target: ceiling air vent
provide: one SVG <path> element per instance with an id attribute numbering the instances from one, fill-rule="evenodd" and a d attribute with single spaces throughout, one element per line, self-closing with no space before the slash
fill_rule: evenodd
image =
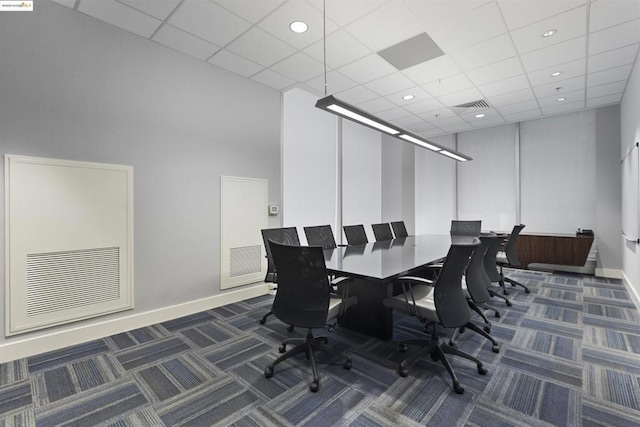
<path id="1" fill-rule="evenodd" d="M 454 108 L 469 109 L 486 109 L 490 108 L 489 104 L 484 100 L 476 100 L 478 101 L 474 101 L 454 106 Z"/>

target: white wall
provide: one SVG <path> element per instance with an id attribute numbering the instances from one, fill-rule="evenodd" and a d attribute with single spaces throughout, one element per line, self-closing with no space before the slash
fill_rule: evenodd
<path id="1" fill-rule="evenodd" d="M 306 242 L 303 226 L 330 224 L 337 239 L 340 237 L 337 231 L 337 196 L 337 152 L 338 148 L 337 131 L 338 117 L 314 107 L 318 97 L 299 89 L 294 89 L 283 93 L 282 179 L 283 185 L 282 226 L 297 226 L 301 242 Z"/>
<path id="2" fill-rule="evenodd" d="M 629 151 L 634 143 L 640 141 L 640 56 L 636 61 L 623 98 L 621 104 L 620 110 L 621 120 L 621 148 L 620 152 L 622 156 Z M 622 268 L 626 279 L 635 292 L 637 299 L 640 299 L 640 250 L 636 243 L 627 241 L 620 235 L 620 240 L 622 248 Z"/>
<path id="3" fill-rule="evenodd" d="M 280 94 L 276 91 L 201 62 L 51 2 L 38 2 L 33 13 L 0 13 L 0 153 L 130 165 L 134 167 L 134 263 L 135 309 L 94 321 L 80 322 L 84 325 L 150 312 L 165 313 L 168 306 L 212 297 L 220 294 L 220 175 L 265 178 L 269 180 L 270 203 L 280 203 Z M 79 323 L 28 335 L 37 336 L 69 330 Z M 23 335 L 14 339 L 0 338 L 0 345 L 24 339 Z M 0 316 L 0 330 L 4 329 L 4 316 Z M 0 286 L 0 295 L 4 301 L 4 286 Z"/>
<path id="4" fill-rule="evenodd" d="M 382 213 L 381 222 L 404 221 L 409 234 L 414 234 L 415 224 L 415 150 L 414 145 L 383 134 L 382 139 Z"/>

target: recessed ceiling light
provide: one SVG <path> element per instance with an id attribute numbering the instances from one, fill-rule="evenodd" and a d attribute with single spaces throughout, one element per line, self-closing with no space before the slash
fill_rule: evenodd
<path id="1" fill-rule="evenodd" d="M 308 30 L 308 26 L 305 22 L 301 21 L 293 21 L 289 26 L 291 30 L 292 31 L 296 33 L 303 33 L 307 31 Z"/>
<path id="2" fill-rule="evenodd" d="M 563 97 L 559 98 L 556 100 L 559 102 L 565 101 L 567 99 Z"/>
<path id="3" fill-rule="evenodd" d="M 556 77 L 562 74 L 564 72 L 560 71 L 555 71 L 557 72 L 553 72 L 551 75 L 552 77 Z"/>
<path id="4" fill-rule="evenodd" d="M 480 114 L 476 114 L 475 117 L 476 118 L 484 118 L 486 115 L 483 113 L 478 113 Z"/>
<path id="5" fill-rule="evenodd" d="M 411 100 L 415 98 L 415 96 L 411 94 L 407 94 L 402 97 L 403 100 Z"/>
<path id="6" fill-rule="evenodd" d="M 549 37 L 557 33 L 557 30 L 555 29 L 551 29 L 546 31 L 541 35 L 544 37 Z"/>

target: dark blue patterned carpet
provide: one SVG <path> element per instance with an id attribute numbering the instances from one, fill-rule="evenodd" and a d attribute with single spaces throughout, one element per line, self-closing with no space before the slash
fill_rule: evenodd
<path id="1" fill-rule="evenodd" d="M 302 335 L 304 331 L 287 332 L 286 326 L 272 316 L 264 326 L 257 322 L 269 308 L 273 297 L 262 297 L 64 349 L 0 365 L 0 426 L 274 426 L 425 426 L 640 426 L 640 314 L 621 282 L 591 277 L 513 270 L 508 275 L 531 287 L 531 295 L 518 288 L 511 288 L 512 308 L 497 300 L 492 304 L 500 309 L 503 316 L 493 320 L 492 334 L 502 345 L 499 355 L 492 352 L 490 343 L 469 330 L 460 336 L 459 346 L 483 360 L 490 372 L 485 376 L 478 375 L 474 364 L 451 356 L 451 361 L 466 391 L 462 396 L 453 392 L 445 369 L 428 357 L 418 360 L 409 370 L 409 376 L 401 379 L 395 370 L 401 357 L 395 345 L 337 328 L 333 333 L 318 331 L 328 336 L 331 344 L 353 355 L 353 369 L 343 370 L 339 361 L 329 363 L 320 358 L 321 388 L 316 394 L 308 390 L 310 371 L 304 356 L 279 364 L 272 379 L 264 379 L 263 370 L 278 355 L 277 346 L 283 338 Z M 397 316 L 394 338 L 416 337 L 421 329 L 417 319 Z"/>

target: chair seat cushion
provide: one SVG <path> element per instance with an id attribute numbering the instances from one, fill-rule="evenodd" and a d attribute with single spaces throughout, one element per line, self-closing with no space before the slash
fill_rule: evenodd
<path id="1" fill-rule="evenodd" d="M 332 320 L 339 316 L 342 311 L 347 309 L 353 305 L 357 304 L 357 298 L 353 296 L 348 298 L 343 303 L 342 297 L 338 295 L 331 295 L 330 297 L 328 314 L 327 317 L 327 321 Z M 347 306 L 343 308 L 343 304 Z"/>
<path id="2" fill-rule="evenodd" d="M 435 287 L 424 285 L 414 285 L 412 288 L 413 295 L 415 299 L 415 306 L 418 316 L 437 322 L 439 321 L 436 311 L 433 293 Z M 385 306 L 391 308 L 410 314 L 414 314 L 412 311 L 413 305 L 410 293 L 407 291 L 405 300 L 405 294 L 400 294 L 396 296 L 387 298 L 383 301 Z"/>
<path id="3" fill-rule="evenodd" d="M 496 256 L 496 262 L 500 264 L 508 264 L 508 260 L 505 252 L 498 252 Z"/>

